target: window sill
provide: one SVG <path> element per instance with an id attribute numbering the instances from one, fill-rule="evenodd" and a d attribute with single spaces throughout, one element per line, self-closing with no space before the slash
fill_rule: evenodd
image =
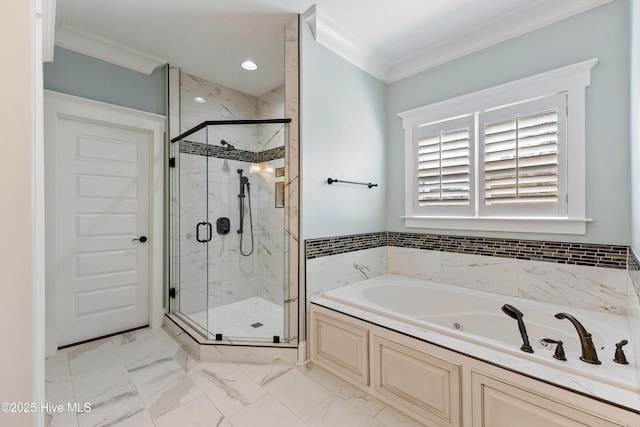
<path id="1" fill-rule="evenodd" d="M 589 219 L 549 218 L 533 218 L 493 217 L 489 218 L 485 217 L 446 217 L 407 216 L 402 217 L 405 221 L 406 228 L 419 228 L 480 231 L 490 231 L 557 234 L 586 235 L 586 223 L 593 221 Z"/>

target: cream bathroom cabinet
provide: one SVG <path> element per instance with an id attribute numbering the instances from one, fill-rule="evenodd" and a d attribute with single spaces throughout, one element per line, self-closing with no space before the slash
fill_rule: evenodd
<path id="1" fill-rule="evenodd" d="M 399 410 L 428 426 L 517 427 L 587 426 L 591 427 L 640 426 L 640 415 L 624 409 L 499 367 L 473 358 L 311 303 L 310 317 L 311 333 L 310 346 L 312 362 L 332 372 Z"/>

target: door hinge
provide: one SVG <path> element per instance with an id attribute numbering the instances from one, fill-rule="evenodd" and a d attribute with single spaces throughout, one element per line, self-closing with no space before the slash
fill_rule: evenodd
<path id="1" fill-rule="evenodd" d="M 171 157 L 169 160 L 169 167 L 171 168 L 175 168 L 176 164 L 176 162 L 175 157 Z"/>
<path id="2" fill-rule="evenodd" d="M 176 288 L 173 287 L 169 289 L 169 297 L 171 298 L 175 298 L 176 296 Z"/>

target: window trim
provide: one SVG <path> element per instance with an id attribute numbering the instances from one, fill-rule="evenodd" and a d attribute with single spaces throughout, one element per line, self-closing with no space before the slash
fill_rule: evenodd
<path id="1" fill-rule="evenodd" d="M 592 221 L 586 218 L 586 182 L 585 163 L 586 151 L 585 147 L 586 127 L 586 89 L 591 83 L 591 71 L 598 61 L 597 57 L 589 60 L 556 69 L 410 110 L 397 114 L 403 121 L 405 152 L 405 217 L 405 227 L 490 231 L 504 231 L 565 234 L 586 234 L 586 223 Z M 567 177 L 567 192 L 570 196 L 568 202 L 567 217 L 539 218 L 513 217 L 451 217 L 418 215 L 414 210 L 413 194 L 414 190 L 414 128 L 421 125 L 511 104 L 553 93 L 564 92 L 568 92 L 568 98 L 570 117 L 567 124 L 567 134 L 568 168 L 571 172 Z"/>

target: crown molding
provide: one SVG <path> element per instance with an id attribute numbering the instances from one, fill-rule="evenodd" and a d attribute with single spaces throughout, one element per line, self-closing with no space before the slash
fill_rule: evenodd
<path id="1" fill-rule="evenodd" d="M 162 58 L 156 57 L 109 40 L 97 36 L 64 24 L 56 27 L 55 38 L 55 44 L 61 47 L 96 58 L 105 61 L 149 75 L 159 66 L 166 64 L 168 61 Z"/>
<path id="2" fill-rule="evenodd" d="M 316 41 L 325 47 L 342 57 L 349 62 L 378 79 L 384 82 L 391 64 L 380 54 L 368 45 L 360 40 L 347 29 L 336 22 L 314 5 L 302 15 L 305 20 L 310 27 Z"/>
<path id="3" fill-rule="evenodd" d="M 359 40 L 350 32 L 314 6 L 304 13 L 303 17 L 310 26 L 316 41 L 344 58 L 354 65 L 386 83 L 391 83 L 516 37 L 613 1 L 613 0 L 542 0 L 531 3 L 507 13 L 503 14 L 492 20 L 468 30 L 452 38 L 443 41 L 407 58 L 391 63 L 365 43 Z"/>
<path id="4" fill-rule="evenodd" d="M 392 64 L 386 78 L 386 83 L 391 83 L 491 46 L 562 20 L 612 1 L 612 0 L 547 0 L 543 2 L 524 6 L 465 32 L 453 38 L 433 46 L 419 53 Z"/>

